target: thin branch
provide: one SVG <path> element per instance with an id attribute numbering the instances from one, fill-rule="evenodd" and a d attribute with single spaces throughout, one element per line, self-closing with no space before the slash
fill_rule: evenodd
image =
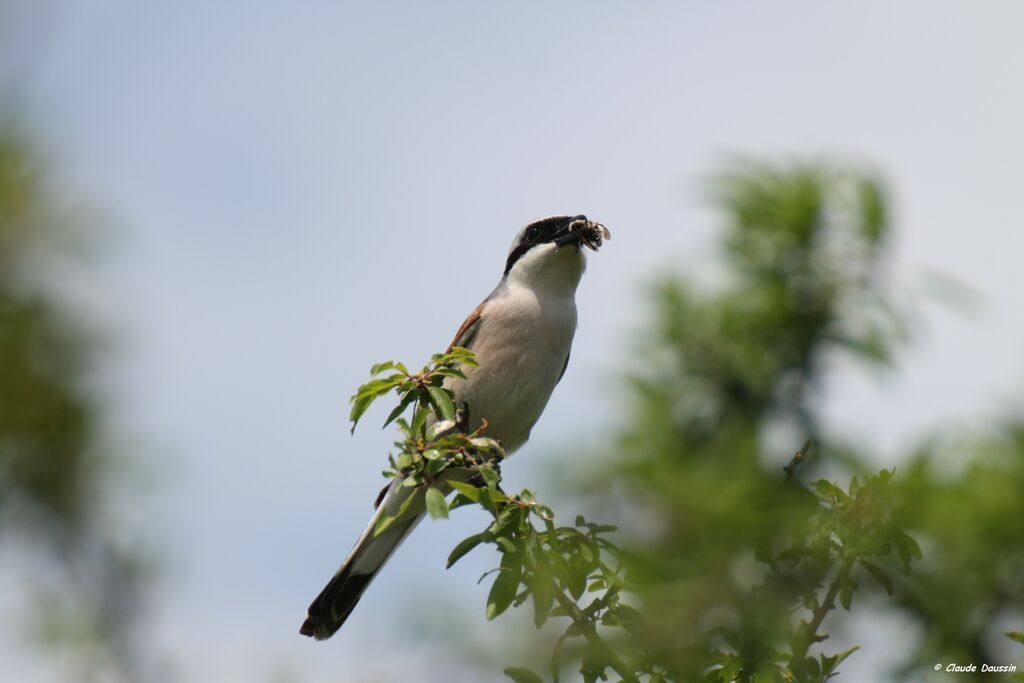
<path id="1" fill-rule="evenodd" d="M 853 559 L 846 559 L 842 565 L 830 585 L 825 597 L 816 610 L 813 611 L 811 621 L 807 623 L 802 638 L 793 652 L 790 663 L 790 668 L 798 668 L 802 670 L 804 661 L 811 646 L 818 641 L 817 633 L 826 615 L 835 607 L 835 600 L 853 565 Z"/>
<path id="2" fill-rule="evenodd" d="M 793 457 L 788 465 L 784 466 L 783 469 L 787 479 L 793 479 L 797 468 L 804 462 L 805 462 L 810 452 L 812 445 L 812 440 L 807 440 L 798 452 Z"/>
<path id="3" fill-rule="evenodd" d="M 596 627 L 581 611 L 575 602 L 568 597 L 556 585 L 555 597 L 559 604 L 571 617 L 589 643 L 600 648 L 611 668 L 616 671 L 625 683 L 639 683 L 639 680 L 634 673 L 618 656 L 597 632 Z"/>

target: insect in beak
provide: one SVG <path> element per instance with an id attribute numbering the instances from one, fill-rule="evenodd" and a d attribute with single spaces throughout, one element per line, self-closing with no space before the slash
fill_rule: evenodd
<path id="1" fill-rule="evenodd" d="M 588 220 L 581 216 L 571 222 L 568 228 L 569 233 L 578 237 L 580 244 L 586 245 L 587 247 L 596 252 L 602 245 L 604 240 L 611 240 L 610 231 L 602 224 Z"/>

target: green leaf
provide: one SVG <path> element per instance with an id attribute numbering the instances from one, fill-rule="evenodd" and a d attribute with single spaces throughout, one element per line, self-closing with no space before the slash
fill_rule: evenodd
<path id="1" fill-rule="evenodd" d="M 499 537 L 494 540 L 503 553 L 513 553 L 517 552 L 517 548 L 514 542 L 510 539 L 506 537 Z"/>
<path id="2" fill-rule="evenodd" d="M 828 500 L 843 501 L 848 499 L 846 493 L 838 486 L 832 482 L 824 479 L 813 482 L 812 486 L 819 497 Z"/>
<path id="3" fill-rule="evenodd" d="M 500 443 L 495 439 L 487 437 L 474 437 L 469 440 L 470 444 L 475 448 L 484 451 L 494 451 L 502 449 Z"/>
<path id="4" fill-rule="evenodd" d="M 811 657 L 807 657 L 804 661 L 804 669 L 808 674 L 809 680 L 818 680 L 821 676 L 821 672 L 819 664 L 817 660 Z"/>
<path id="5" fill-rule="evenodd" d="M 911 558 L 922 559 L 922 551 L 915 539 L 900 528 L 895 533 L 894 538 L 897 548 L 905 573 L 909 573 L 911 568 Z"/>
<path id="6" fill-rule="evenodd" d="M 852 654 L 860 649 L 860 645 L 854 646 L 847 650 L 837 654 L 836 657 L 837 658 L 833 668 L 836 667 Z"/>
<path id="7" fill-rule="evenodd" d="M 488 489 L 478 489 L 479 493 L 479 501 L 480 505 L 493 514 L 497 514 L 497 505 L 494 499 L 494 494 Z"/>
<path id="8" fill-rule="evenodd" d="M 635 608 L 625 604 L 619 604 L 614 610 L 616 614 L 625 625 L 627 629 L 641 624 L 643 620 L 642 613 Z"/>
<path id="9" fill-rule="evenodd" d="M 470 505 L 474 505 L 477 501 L 471 500 L 462 494 L 457 494 L 452 500 L 449 505 L 449 510 L 454 510 L 460 507 Z"/>
<path id="10" fill-rule="evenodd" d="M 543 679 L 529 669 L 519 667 L 505 668 L 503 673 L 517 683 L 544 683 Z"/>
<path id="11" fill-rule="evenodd" d="M 354 432 L 359 420 L 375 399 L 376 397 L 372 395 L 360 395 L 352 398 L 353 405 L 350 414 L 350 420 L 352 424 L 350 434 Z"/>
<path id="12" fill-rule="evenodd" d="M 893 595 L 893 584 L 892 580 L 886 572 L 876 565 L 865 560 L 860 560 L 859 562 L 885 589 L 888 595 Z"/>
<path id="13" fill-rule="evenodd" d="M 429 394 L 431 402 L 437 414 L 444 420 L 455 420 L 455 408 L 450 395 L 446 390 L 440 387 L 432 386 L 428 386 L 427 390 Z"/>
<path id="14" fill-rule="evenodd" d="M 374 536 L 380 535 L 393 523 L 405 513 L 412 503 L 414 498 L 422 494 L 418 491 L 412 493 L 403 501 L 395 515 L 382 514 L 375 525 L 374 532 Z"/>
<path id="15" fill-rule="evenodd" d="M 545 521 L 552 521 L 554 518 L 554 512 L 548 507 L 541 504 L 537 504 L 531 507 L 532 512 Z"/>
<path id="16" fill-rule="evenodd" d="M 534 624 L 538 629 L 542 627 L 549 617 L 554 599 L 554 595 L 555 587 L 549 574 L 542 571 L 533 573 L 530 581 L 531 591 L 534 609 Z"/>
<path id="17" fill-rule="evenodd" d="M 588 568 L 592 567 L 597 559 L 597 554 L 596 550 L 586 543 L 581 543 L 578 549 L 579 555 L 580 557 Z"/>
<path id="18" fill-rule="evenodd" d="M 382 427 L 383 428 L 388 426 L 392 422 L 404 413 L 408 406 L 415 402 L 417 397 L 414 391 L 406 394 L 399 404 L 391 411 Z"/>
<path id="19" fill-rule="evenodd" d="M 559 683 L 560 677 L 560 671 L 562 663 L 562 657 L 563 647 L 566 640 L 567 636 L 564 634 L 557 639 L 549 661 L 549 669 L 553 683 Z"/>
<path id="20" fill-rule="evenodd" d="M 478 471 L 490 489 L 494 490 L 500 481 L 500 475 L 490 466 L 485 464 L 478 467 Z"/>
<path id="21" fill-rule="evenodd" d="M 420 435 L 430 413 L 429 408 L 421 402 L 416 409 L 410 429 L 410 433 L 413 438 L 418 438 Z"/>
<path id="22" fill-rule="evenodd" d="M 478 545 L 486 539 L 486 533 L 478 533 L 466 538 L 459 543 L 455 547 L 448 557 L 446 568 L 450 568 L 460 559 Z"/>
<path id="23" fill-rule="evenodd" d="M 387 370 L 396 369 L 405 374 L 408 374 L 407 368 L 401 363 L 390 361 L 379 363 L 372 366 L 370 371 L 371 377 Z"/>
<path id="24" fill-rule="evenodd" d="M 433 371 L 434 375 L 446 377 L 453 377 L 462 379 L 466 379 L 466 375 L 462 371 L 452 367 L 441 367 Z"/>
<path id="25" fill-rule="evenodd" d="M 1012 631 L 1004 634 L 1011 639 L 1019 643 L 1024 644 L 1024 633 Z"/>
<path id="26" fill-rule="evenodd" d="M 518 521 L 517 517 L 520 513 L 520 509 L 515 506 L 509 506 L 502 509 L 495 520 L 487 530 L 495 535 L 514 522 Z"/>
<path id="27" fill-rule="evenodd" d="M 436 479 L 448 466 L 448 464 L 441 456 L 443 452 L 431 449 L 424 452 L 423 456 L 426 461 L 425 473 L 432 479 Z"/>
<path id="28" fill-rule="evenodd" d="M 839 595 L 840 602 L 844 609 L 848 611 L 852 603 L 853 591 L 853 587 L 851 583 L 845 580 L 840 588 Z"/>
<path id="29" fill-rule="evenodd" d="M 437 487 L 430 487 L 426 492 L 426 507 L 429 514 L 434 519 L 448 518 L 449 509 L 443 493 Z"/>
<path id="30" fill-rule="evenodd" d="M 578 601 L 585 591 L 587 574 L 578 567 L 574 566 L 569 568 L 566 574 L 564 583 L 574 600 Z"/>
<path id="31" fill-rule="evenodd" d="M 442 358 L 446 361 L 445 365 L 464 364 L 473 367 L 479 367 L 475 355 L 472 351 L 464 347 L 452 347 Z"/>
<path id="32" fill-rule="evenodd" d="M 479 501 L 481 492 L 480 489 L 466 482 L 456 481 L 452 480 L 447 482 L 451 487 L 474 502 Z"/>
<path id="33" fill-rule="evenodd" d="M 521 564 L 515 560 L 505 563 L 510 558 L 517 558 L 510 553 L 503 556 L 502 568 L 494 582 L 488 595 L 485 615 L 488 620 L 492 620 L 508 609 L 517 593 L 521 575 Z"/>
<path id="34" fill-rule="evenodd" d="M 397 516 L 382 514 L 375 525 L 374 530 L 374 536 L 377 536 L 387 529 L 395 520 Z"/>
<path id="35" fill-rule="evenodd" d="M 403 375 L 399 374 L 394 374 L 386 378 L 380 378 L 371 380 L 358 388 L 357 393 L 352 400 L 367 396 L 371 396 L 375 398 L 386 393 L 395 387 L 403 383 L 405 379 Z"/>
<path id="36" fill-rule="evenodd" d="M 608 665 L 608 659 L 604 650 L 601 646 L 589 641 L 584 647 L 581 659 L 581 666 L 580 671 L 584 676 L 585 680 L 606 679 L 605 672 Z"/>

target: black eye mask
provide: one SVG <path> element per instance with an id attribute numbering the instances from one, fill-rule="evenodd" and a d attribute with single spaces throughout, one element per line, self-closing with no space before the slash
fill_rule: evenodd
<path id="1" fill-rule="evenodd" d="M 569 244 L 581 244 L 597 252 L 604 240 L 610 239 L 610 232 L 601 224 L 590 221 L 583 215 L 575 216 L 558 216 L 542 219 L 527 226 L 520 241 L 510 253 L 506 264 L 505 273 L 507 275 L 517 260 L 537 244 L 552 243 L 559 247 Z"/>

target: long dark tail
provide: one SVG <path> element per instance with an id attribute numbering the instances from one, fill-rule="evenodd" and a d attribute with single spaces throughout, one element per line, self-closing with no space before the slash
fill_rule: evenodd
<path id="1" fill-rule="evenodd" d="M 388 490 L 367 527 L 347 558 L 334 576 L 308 608 L 306 618 L 300 629 L 301 634 L 323 640 L 332 636 L 343 624 L 372 580 L 406 537 L 423 517 L 423 492 L 401 487 L 401 482 L 395 482 Z M 398 519 L 380 534 L 374 535 L 374 530 L 380 517 L 385 514 L 396 514 L 401 505 L 410 494 L 416 497 Z"/>

